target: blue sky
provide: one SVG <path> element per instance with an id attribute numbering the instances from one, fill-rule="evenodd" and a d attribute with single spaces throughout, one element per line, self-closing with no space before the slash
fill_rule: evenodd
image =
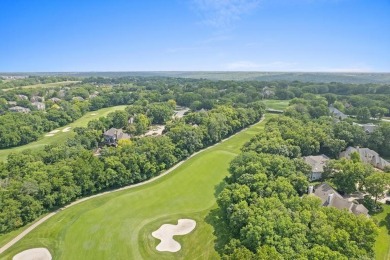
<path id="1" fill-rule="evenodd" d="M 0 0 L 0 71 L 6 72 L 27 71 L 162 71 L 180 70 L 189 71 L 195 70 L 242 71 L 317 71 L 390 72 L 390 0 L 187 0 L 111 0 L 61 0 Z"/>

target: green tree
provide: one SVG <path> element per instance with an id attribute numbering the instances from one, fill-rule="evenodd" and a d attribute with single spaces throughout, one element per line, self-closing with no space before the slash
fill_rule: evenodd
<path id="1" fill-rule="evenodd" d="M 386 173 L 376 172 L 366 178 L 365 181 L 365 189 L 371 196 L 375 197 L 375 204 L 377 201 L 377 199 L 384 195 L 388 185 L 390 185 L 390 179 L 389 174 Z"/>
<path id="2" fill-rule="evenodd" d="M 371 114 L 369 108 L 365 107 L 364 107 L 357 109 L 357 118 L 359 121 L 366 122 L 370 120 L 371 116 Z"/>

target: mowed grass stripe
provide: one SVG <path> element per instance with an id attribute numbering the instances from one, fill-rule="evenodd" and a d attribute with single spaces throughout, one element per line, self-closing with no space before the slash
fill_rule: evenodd
<path id="1" fill-rule="evenodd" d="M 70 137 L 74 136 L 73 128 L 78 127 L 86 127 L 89 121 L 103 117 L 107 116 L 108 114 L 117 110 L 123 110 L 127 107 L 124 105 L 122 106 L 117 106 L 105 108 L 95 111 L 91 111 L 72 123 L 71 123 L 54 130 L 60 131 L 51 136 L 44 136 L 49 133 L 42 134 L 44 135 L 38 140 L 25 145 L 20 146 L 6 149 L 0 149 L 0 161 L 5 161 L 10 153 L 20 152 L 27 149 L 43 149 L 46 145 L 55 144 L 59 144 L 63 143 Z M 62 130 L 70 126 L 70 131 L 64 132 Z"/>
<path id="2" fill-rule="evenodd" d="M 379 232 L 375 245 L 376 260 L 386 260 L 390 259 L 390 205 L 383 205 L 384 211 L 375 215 L 371 217 L 376 220 L 378 223 L 380 230 L 379 228 Z"/>
<path id="3" fill-rule="evenodd" d="M 219 257 L 214 249 L 214 240 L 213 229 L 205 220 L 210 210 L 216 206 L 215 191 L 221 184 L 228 171 L 229 162 L 239 153 L 242 145 L 254 135 L 263 129 L 265 122 L 262 122 L 205 151 L 189 159 L 169 174 L 153 182 L 132 189 L 116 192 L 92 199 L 62 211 L 37 228 L 8 250 L 3 257 L 9 259 L 22 250 L 35 247 L 47 247 L 55 259 L 201 259 L 214 259 Z M 158 241 L 151 236 L 151 232 L 164 223 L 176 224 L 179 218 L 190 218 L 197 221 L 197 228 L 188 235 L 181 237 L 174 237 L 182 244 L 182 249 L 176 253 L 162 253 L 155 250 Z M 267 114 L 267 119 L 273 116 Z"/>

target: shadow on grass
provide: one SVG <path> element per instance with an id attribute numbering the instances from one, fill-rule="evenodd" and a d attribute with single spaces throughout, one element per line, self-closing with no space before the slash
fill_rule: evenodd
<path id="1" fill-rule="evenodd" d="M 221 182 L 215 186 L 215 190 L 214 194 L 215 198 L 218 198 L 219 195 L 225 187 L 227 185 L 225 181 L 223 181 Z"/>
<path id="2" fill-rule="evenodd" d="M 226 224 L 218 207 L 215 209 L 211 210 L 209 214 L 206 216 L 205 221 L 212 226 L 213 226 L 214 230 L 213 234 L 216 238 L 214 247 L 220 256 L 221 255 L 225 245 L 229 242 L 229 231 L 228 233 L 229 228 Z"/>
<path id="3" fill-rule="evenodd" d="M 381 227 L 385 226 L 387 229 L 389 235 L 390 233 L 390 213 L 387 213 L 386 217 L 377 224 Z"/>
<path id="4" fill-rule="evenodd" d="M 225 246 L 229 241 L 230 236 L 229 235 L 229 227 L 224 220 L 222 213 L 219 208 L 215 208 L 214 210 L 213 208 L 205 218 L 205 222 L 212 226 L 214 230 L 212 234 L 216 237 L 214 247 L 218 254 L 221 256 L 224 248 Z M 222 192 L 226 185 L 227 185 L 225 181 L 223 181 L 216 185 L 214 195 L 217 199 L 219 195 Z"/>

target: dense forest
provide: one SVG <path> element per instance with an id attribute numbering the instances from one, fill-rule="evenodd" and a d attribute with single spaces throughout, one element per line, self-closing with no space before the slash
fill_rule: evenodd
<path id="1" fill-rule="evenodd" d="M 371 219 L 361 215 L 357 216 L 346 211 L 330 207 L 321 207 L 321 200 L 316 197 L 307 195 L 309 183 L 307 177 L 312 169 L 301 160 L 301 156 L 323 153 L 335 159 L 329 162 L 324 177 L 341 192 L 348 194 L 364 188 L 371 196 L 376 197 L 385 191 L 390 182 L 389 173 L 374 171 L 372 166 L 360 162 L 358 158 L 351 160 L 336 160 L 340 151 L 347 145 L 364 145 L 374 141 L 375 135 L 369 136 L 359 128 L 347 122 L 334 123 L 332 118 L 307 113 L 295 114 L 290 111 L 296 111 L 296 104 L 289 107 L 287 115 L 269 120 L 264 130 L 242 147 L 242 153 L 231 162 L 229 170 L 230 174 L 226 179 L 227 185 L 218 196 L 219 209 L 209 217 L 223 221 L 223 225 L 214 223 L 218 239 L 216 248 L 225 259 L 372 259 L 374 255 L 373 247 L 376 239 L 377 226 Z M 305 110 L 310 112 L 313 108 L 306 103 Z M 390 125 L 386 124 L 384 133 L 390 129 Z M 388 153 L 390 146 L 384 149 Z"/>

